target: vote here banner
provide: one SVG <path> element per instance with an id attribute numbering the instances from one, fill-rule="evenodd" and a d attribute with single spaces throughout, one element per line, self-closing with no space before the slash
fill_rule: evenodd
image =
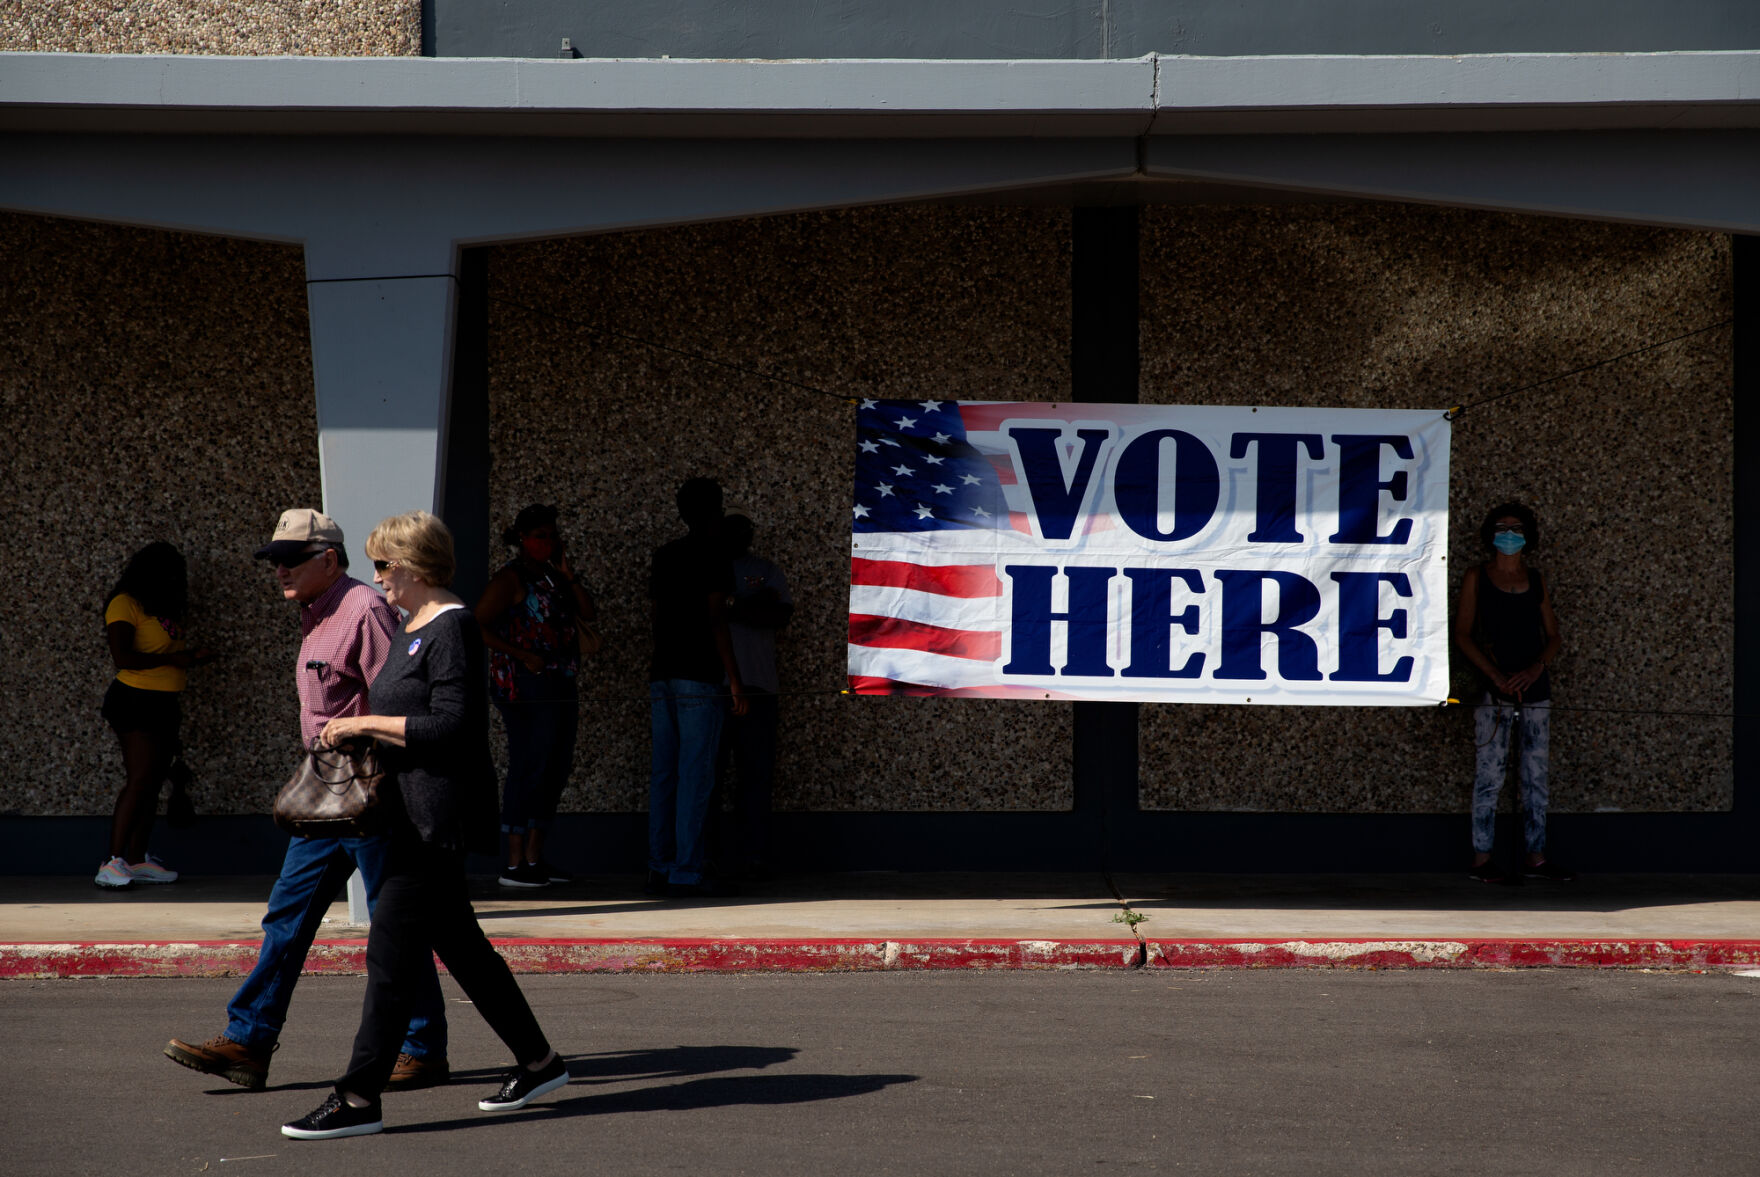
<path id="1" fill-rule="evenodd" d="M 1436 705 L 1447 698 L 1449 624 L 1446 567 L 1450 424 L 1440 411 L 868 400 L 858 406 L 848 646 L 850 686 L 857 693 L 1260 704 Z"/>

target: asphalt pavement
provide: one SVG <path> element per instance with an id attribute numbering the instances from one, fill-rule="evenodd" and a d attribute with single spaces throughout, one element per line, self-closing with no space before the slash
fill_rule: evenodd
<path id="1" fill-rule="evenodd" d="M 319 1103 L 345 1062 L 363 991 L 359 978 L 315 977 L 301 981 L 266 1091 L 253 1094 L 176 1066 L 159 1054 L 168 1036 L 203 1037 L 219 1031 L 232 981 L 104 978 L 0 982 L 0 1035 L 11 1063 L 0 1078 L 7 1174 L 424 1174 L 712 1175 L 1173 1173 L 1290 1175 L 1531 1174 L 1552 1177 L 1755 1172 L 1760 1149 L 1760 975 L 1619 970 L 1136 970 L 1108 971 L 528 976 L 521 983 L 574 1079 L 521 1112 L 493 1115 L 475 1109 L 509 1060 L 449 979 L 454 1082 L 441 1088 L 386 1097 L 384 1135 L 328 1142 L 291 1142 L 277 1128 Z"/>

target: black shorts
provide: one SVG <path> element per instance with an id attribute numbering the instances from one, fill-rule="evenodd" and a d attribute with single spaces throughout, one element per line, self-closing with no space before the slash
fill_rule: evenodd
<path id="1" fill-rule="evenodd" d="M 112 681 L 104 697 L 101 714 L 118 735 L 134 732 L 144 732 L 176 741 L 181 719 L 179 692 L 148 690 L 132 687 L 117 679 Z"/>

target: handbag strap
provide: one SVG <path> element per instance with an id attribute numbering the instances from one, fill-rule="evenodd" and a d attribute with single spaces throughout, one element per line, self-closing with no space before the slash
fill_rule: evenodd
<path id="1" fill-rule="evenodd" d="M 351 754 L 339 747 L 324 746 L 314 738 L 308 753 L 313 766 L 313 774 L 326 785 L 348 783 L 360 776 L 358 761 L 376 750 L 376 741 L 367 740 L 359 753 Z"/>

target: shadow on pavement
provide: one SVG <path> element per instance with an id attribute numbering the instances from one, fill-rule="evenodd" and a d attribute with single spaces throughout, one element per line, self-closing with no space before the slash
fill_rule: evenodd
<path id="1" fill-rule="evenodd" d="M 386 1134 L 441 1131 L 558 1117 L 707 1109 L 716 1107 L 800 1104 L 872 1094 L 895 1084 L 919 1081 L 916 1075 L 858 1075 L 802 1074 L 708 1078 L 675 1084 L 565 1098 L 534 1105 L 515 1113 L 477 1115 L 410 1125 L 386 1126 Z"/>
<path id="2" fill-rule="evenodd" d="M 682 1046 L 590 1054 L 563 1054 L 572 1082 L 613 1082 L 636 1078 L 659 1079 L 705 1075 L 734 1070 L 756 1070 L 792 1061 L 800 1048 L 730 1045 Z M 498 1081 L 507 1074 L 506 1066 L 452 1072 L 453 1081 Z"/>

